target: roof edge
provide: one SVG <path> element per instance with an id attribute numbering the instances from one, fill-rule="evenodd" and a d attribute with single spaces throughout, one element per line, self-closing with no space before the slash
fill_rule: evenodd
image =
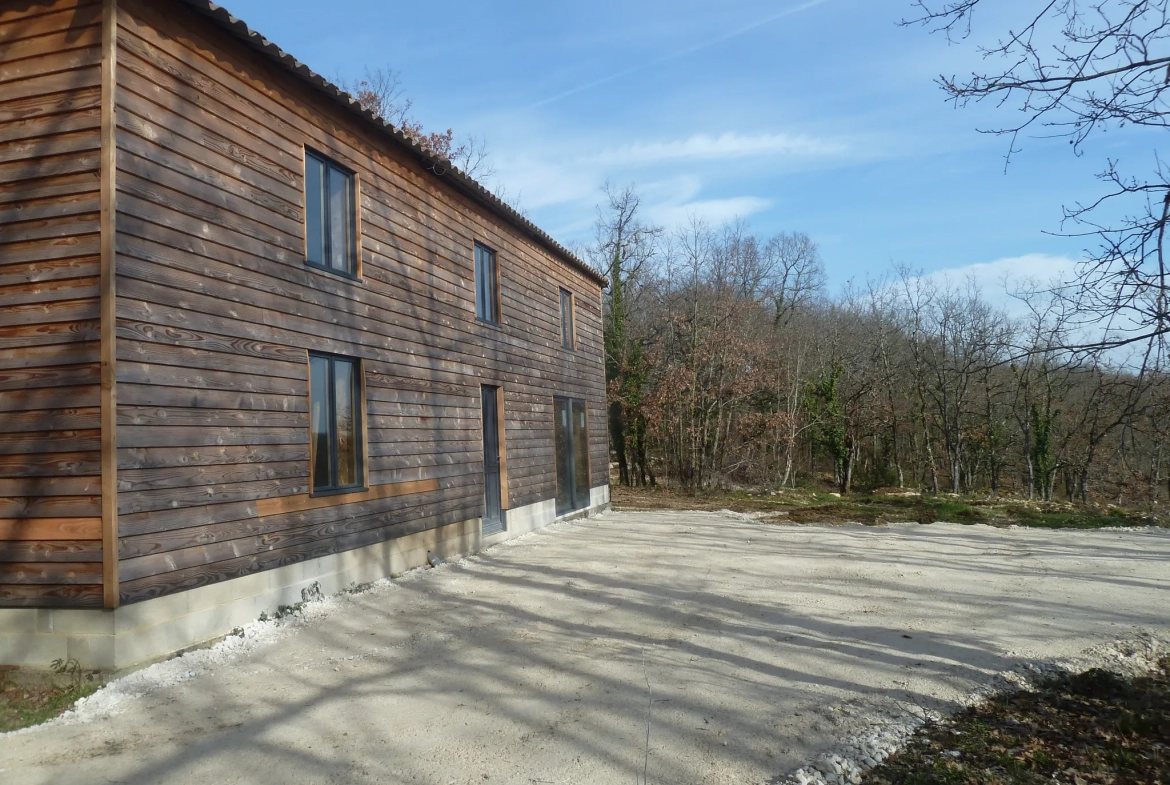
<path id="1" fill-rule="evenodd" d="M 376 114 L 362 107 L 354 97 L 317 73 L 211 0 L 179 0 L 182 4 L 211 21 L 256 51 L 276 62 L 348 111 L 361 117 L 421 161 L 428 172 L 488 209 L 553 253 L 563 261 L 592 279 L 604 288 L 609 286 L 609 278 L 583 260 L 446 158 L 437 155 L 420 145 L 416 139 Z"/>

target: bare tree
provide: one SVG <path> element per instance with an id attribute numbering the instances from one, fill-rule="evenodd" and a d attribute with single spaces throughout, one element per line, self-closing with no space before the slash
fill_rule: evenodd
<path id="1" fill-rule="evenodd" d="M 427 132 L 422 124 L 410 114 L 414 102 L 406 95 L 400 72 L 388 67 L 371 68 L 367 65 L 362 78 L 351 81 L 339 76 L 335 81 L 341 89 L 350 94 L 362 107 L 397 127 L 429 151 L 448 160 L 469 176 L 485 180 L 496 173 L 491 166 L 485 140 L 469 135 L 457 143 L 453 130 L 449 128 L 441 132 Z"/>
<path id="2" fill-rule="evenodd" d="M 636 414 L 644 391 L 645 369 L 645 349 L 650 336 L 628 332 L 631 300 L 636 300 L 642 275 L 657 254 L 663 229 L 643 222 L 639 213 L 641 202 L 632 185 L 620 190 L 607 183 L 604 187 L 606 205 L 599 207 L 596 228 L 596 243 L 590 254 L 597 266 L 605 272 L 610 281 L 605 314 L 605 360 L 608 395 L 611 448 L 615 451 L 619 466 L 619 483 L 631 485 L 629 453 L 634 452 L 641 483 L 649 480 L 645 455 L 645 421 Z"/>
<path id="3" fill-rule="evenodd" d="M 780 234 L 769 240 L 764 249 L 764 256 L 769 259 L 776 279 L 773 289 L 773 299 L 775 306 L 775 324 L 783 327 L 795 310 L 806 304 L 823 293 L 826 277 L 818 246 L 807 234 L 800 232 Z"/>
<path id="4" fill-rule="evenodd" d="M 1170 90 L 1170 0 L 1036 0 L 1021 4 L 1020 26 L 980 51 L 992 69 L 963 78 L 941 76 L 938 81 L 949 97 L 959 105 L 989 99 L 1017 110 L 1017 121 L 985 132 L 1009 136 L 1008 160 L 1017 151 L 1021 134 L 1066 137 L 1075 155 L 1083 154 L 1086 141 L 1096 133 L 1132 126 L 1160 129 L 1170 127 L 1166 91 Z M 1126 175 L 1117 161 L 1109 158 L 1098 177 L 1105 184 L 1104 195 L 1064 207 L 1065 220 L 1077 228 L 1069 235 L 1095 239 L 1097 246 L 1061 294 L 1076 306 L 1083 325 L 1094 329 L 1094 337 L 1074 343 L 1071 348 L 1090 351 L 1148 341 L 1152 347 L 1145 360 L 1164 356 L 1170 332 L 1170 283 L 1165 255 L 1166 223 L 1170 216 L 1170 176 L 1155 148 L 1147 175 Z M 972 17 L 988 0 L 918 0 L 919 15 L 902 24 L 922 24 L 955 41 L 972 34 Z"/>

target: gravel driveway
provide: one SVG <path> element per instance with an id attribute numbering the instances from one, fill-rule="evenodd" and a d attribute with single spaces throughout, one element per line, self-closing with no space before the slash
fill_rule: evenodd
<path id="1" fill-rule="evenodd" d="M 769 525 L 717 513 L 616 513 L 553 527 L 470 559 L 316 606 L 305 621 L 289 626 L 258 625 L 242 640 L 141 672 L 84 710 L 98 717 L 0 737 L 0 783 L 107 783 L 635 783 L 645 764 L 648 684 L 653 697 L 648 766 L 649 783 L 767 783 L 788 774 L 885 713 L 916 706 L 944 708 L 1020 660 L 1061 658 L 1145 627 L 1163 635 L 1170 622 L 1170 531 L 1047 531 L 939 524 L 877 527 Z"/>

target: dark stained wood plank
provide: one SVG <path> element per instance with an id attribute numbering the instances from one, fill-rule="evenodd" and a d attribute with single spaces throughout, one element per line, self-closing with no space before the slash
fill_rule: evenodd
<path id="1" fill-rule="evenodd" d="M 0 144 L 0 165 L 18 162 L 35 162 L 49 156 L 60 156 L 85 154 L 100 150 L 100 135 L 95 127 L 66 131 L 55 127 L 46 129 L 39 137 L 13 140 Z"/>
<path id="2" fill-rule="evenodd" d="M 92 151 L 82 154 L 69 154 L 40 158 L 29 161 L 17 161 L 0 165 L 0 185 L 7 187 L 30 181 L 44 180 L 69 175 L 85 173 L 97 173 L 100 169 L 100 152 Z M 96 215 L 90 221 L 88 228 L 84 227 L 84 221 L 75 221 L 72 225 L 76 234 L 95 231 Z M 17 242 L 20 238 L 14 231 L 13 235 L 0 234 L 0 242 Z M 69 231 L 60 231 L 56 236 L 67 237 Z"/>
<path id="3" fill-rule="evenodd" d="M 85 364 L 55 367 L 25 368 L 0 370 L 0 391 L 23 390 L 85 385 L 98 383 L 100 376 L 99 369 L 95 364 Z"/>
<path id="4" fill-rule="evenodd" d="M 42 134 L 47 123 L 51 123 L 53 128 L 68 131 L 100 127 L 100 87 L 93 86 L 69 91 L 46 94 L 38 94 L 19 100 L 0 102 L 0 142 L 36 137 Z M 90 187 L 96 186 L 91 180 Z"/>
<path id="5" fill-rule="evenodd" d="M 6 256 L 0 259 L 0 286 L 8 286 L 18 284 L 46 283 L 61 280 L 96 277 L 99 272 L 100 259 L 96 256 L 86 257 L 71 256 L 66 258 L 41 261 L 9 263 L 10 259 Z"/>
<path id="6" fill-rule="evenodd" d="M 143 469 L 161 469 L 196 466 L 216 466 L 241 464 L 261 466 L 272 463 L 296 462 L 308 470 L 309 451 L 307 443 L 296 445 L 268 445 L 206 446 L 186 447 L 180 450 L 169 447 L 141 448 L 127 448 L 123 445 L 119 450 L 119 472 Z"/>
<path id="7" fill-rule="evenodd" d="M 123 382 L 119 386 L 119 402 L 129 407 L 162 407 L 192 409 L 230 409 L 250 411 L 291 412 L 308 412 L 307 396 L 290 396 L 282 394 L 264 394 L 226 390 L 192 389 L 177 387 L 161 387 Z"/>
<path id="8" fill-rule="evenodd" d="M 124 405 L 118 408 L 118 425 L 151 425 L 163 427 L 178 426 L 223 427 L 292 428 L 307 430 L 310 424 L 306 413 L 293 411 L 273 411 L 238 409 L 188 408 L 167 408 Z"/>
<path id="9" fill-rule="evenodd" d="M 21 305 L 37 303 L 50 303 L 91 298 L 96 297 L 98 290 L 98 279 L 90 274 L 89 276 L 63 280 L 42 281 L 4 286 L 0 287 L 0 300 L 7 305 Z"/>
<path id="10" fill-rule="evenodd" d="M 118 383 L 179 387 L 184 389 L 201 388 L 230 391 L 303 397 L 307 395 L 307 372 L 299 379 L 248 376 L 229 371 L 219 371 L 146 364 L 132 361 L 125 361 L 118 364 Z M 0 373 L 0 389 L 3 389 L 4 375 Z"/>
<path id="11" fill-rule="evenodd" d="M 37 498 L 44 497 L 80 496 L 90 497 L 100 493 L 100 475 L 87 476 L 81 475 L 27 476 L 0 477 L 0 496 Z"/>
<path id="12" fill-rule="evenodd" d="M 147 364 L 176 366 L 190 370 L 204 370 L 229 371 L 236 374 L 292 379 L 302 381 L 308 375 L 308 357 L 303 349 L 295 359 L 272 360 L 248 354 L 240 354 L 174 345 L 164 341 L 120 341 L 118 347 L 118 359 Z"/>
<path id="13" fill-rule="evenodd" d="M 71 415 L 61 413 L 61 410 L 74 410 L 91 409 L 99 405 L 98 389 L 91 385 L 40 389 L 17 389 L 0 391 L 0 412 L 23 412 L 21 416 L 5 417 L 4 421 L 9 433 L 27 431 L 72 430 L 82 430 L 99 427 L 86 421 L 85 425 L 70 426 Z"/>
<path id="14" fill-rule="evenodd" d="M 14 348 L 0 348 L 0 370 L 44 367 L 56 365 L 73 365 L 98 362 L 100 357 L 100 344 L 96 342 L 86 342 L 71 341 L 67 343 L 32 345 L 18 349 Z"/>
<path id="15" fill-rule="evenodd" d="M 7 44 L 31 36 L 38 36 L 49 32 L 94 24 L 100 19 L 100 0 L 38 0 L 34 3 L 17 3 L 8 8 L 0 7 L 0 44 Z"/>
<path id="16" fill-rule="evenodd" d="M 123 319 L 118 320 L 118 337 L 133 342 L 155 342 L 213 352 L 220 352 L 239 356 L 254 357 L 281 362 L 300 363 L 300 373 L 305 373 L 306 353 L 304 349 L 279 344 L 240 339 L 216 334 L 183 329 L 175 326 Z"/>
<path id="17" fill-rule="evenodd" d="M 102 36 L 100 23 L 83 27 L 74 26 L 64 29 L 59 29 L 9 42 L 3 48 L 3 58 L 0 62 L 0 82 L 12 82 L 58 71 L 68 71 L 88 67 L 96 67 L 101 61 L 100 41 Z M 29 26 L 25 26 L 25 36 L 29 33 Z"/>
<path id="18" fill-rule="evenodd" d="M 101 563 L 56 563 L 44 562 L 22 563 L 0 562 L 0 584 L 32 584 L 83 585 L 101 582 Z"/>
<path id="19" fill-rule="evenodd" d="M 37 497 L 0 497 L 0 519 L 87 517 L 100 515 L 101 496 L 41 496 Z"/>
<path id="20" fill-rule="evenodd" d="M 301 428 L 254 428 L 230 427 L 209 428 L 194 426 L 171 426 L 165 427 L 119 425 L 118 430 L 118 443 L 120 448 L 161 447 L 184 448 L 229 445 L 262 445 L 307 444 L 309 439 L 308 430 Z"/>
<path id="21" fill-rule="evenodd" d="M 10 585 L 0 584 L 0 607 L 25 608 L 47 607 L 100 608 L 103 603 L 102 588 L 101 584 L 89 585 L 62 585 L 58 586 L 40 585 Z"/>
<path id="22" fill-rule="evenodd" d="M 81 213 L 48 218 L 0 224 L 0 244 L 9 243 L 23 243 L 38 240 L 56 240 L 93 232 L 97 217 L 97 213 Z M 76 160 L 75 157 L 66 156 L 64 160 Z M 0 165 L 1 171 L 4 165 Z"/>
<path id="23" fill-rule="evenodd" d="M 119 469 L 119 491 L 123 493 L 172 488 L 190 488 L 211 485 L 221 485 L 279 479 L 298 479 L 303 486 L 308 483 L 309 469 L 307 461 L 285 461 L 281 462 L 258 462 L 138 469 Z"/>
<path id="24" fill-rule="evenodd" d="M 72 91 L 99 86 L 100 74 L 98 68 L 90 66 L 60 71 L 56 71 L 6 84 L 4 98 L 8 101 L 15 101 L 35 96 L 68 91 Z"/>
<path id="25" fill-rule="evenodd" d="M 98 225 L 95 221 L 87 232 L 55 238 L 49 241 L 40 240 L 24 243 L 9 243 L 0 247 L 0 257 L 4 265 L 43 263 L 97 256 L 100 252 L 100 237 Z M 53 178 L 42 182 L 57 183 L 66 178 Z M 12 189 L 11 193 L 23 193 L 26 184 L 19 189 Z M 87 173 L 79 176 L 93 179 L 93 173 Z"/>
<path id="26" fill-rule="evenodd" d="M 0 456 L 0 478 L 34 477 L 96 476 L 100 474 L 100 462 L 98 454 L 93 452 L 77 452 L 75 453 L 56 453 L 32 455 L 8 455 Z"/>
<path id="27" fill-rule="evenodd" d="M 56 430 L 51 431 L 8 434 L 0 432 L 0 455 L 44 454 L 49 453 L 80 452 L 100 449 L 100 430 Z"/>
<path id="28" fill-rule="evenodd" d="M 48 541 L 37 540 L 35 541 L 0 541 L 0 562 L 100 562 L 102 558 L 101 540 L 70 540 Z"/>

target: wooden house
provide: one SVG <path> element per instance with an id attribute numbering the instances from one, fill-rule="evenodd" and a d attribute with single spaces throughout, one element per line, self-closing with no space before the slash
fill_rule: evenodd
<path id="1" fill-rule="evenodd" d="M 203 0 L 0 0 L 0 663 L 43 665 L 58 657 L 76 657 L 84 667 L 123 668 L 215 638 L 318 585 L 326 593 L 426 563 L 426 553 L 471 553 L 489 543 L 609 505 L 601 294 L 606 279 L 455 167 L 430 153 L 214 4 Z"/>

